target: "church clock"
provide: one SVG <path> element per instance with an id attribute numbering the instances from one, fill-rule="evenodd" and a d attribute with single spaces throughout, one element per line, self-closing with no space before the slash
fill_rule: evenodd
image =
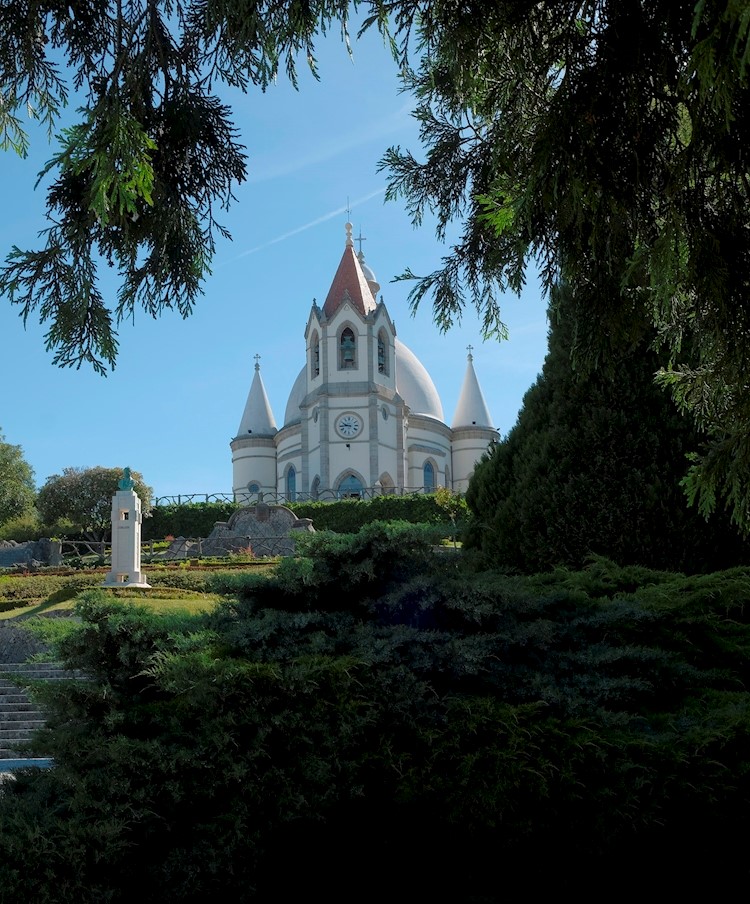
<path id="1" fill-rule="evenodd" d="M 336 430 L 340 436 L 346 439 L 351 439 L 358 435 L 362 428 L 362 421 L 356 414 L 350 413 L 346 413 L 339 416 L 335 423 Z"/>

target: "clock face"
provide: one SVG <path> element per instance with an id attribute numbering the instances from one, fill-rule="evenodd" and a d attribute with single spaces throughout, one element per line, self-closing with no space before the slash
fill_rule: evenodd
<path id="1" fill-rule="evenodd" d="M 336 430 L 341 436 L 348 439 L 356 436 L 360 431 L 362 427 L 362 423 L 359 417 L 352 413 L 347 413 L 340 416 L 336 422 Z"/>

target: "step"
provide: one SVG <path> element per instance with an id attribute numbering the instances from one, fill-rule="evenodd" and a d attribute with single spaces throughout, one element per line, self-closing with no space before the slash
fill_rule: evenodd
<path id="1" fill-rule="evenodd" d="M 39 707 L 31 704 L 25 706 L 22 704 L 12 704 L 6 707 L 0 703 L 0 725 L 5 721 L 15 721 L 19 719 L 40 718 L 45 719 L 44 711 Z"/>
<path id="2" fill-rule="evenodd" d="M 64 668 L 61 662 L 46 661 L 32 662 L 0 662 L 0 672 L 4 672 L 53 671 L 53 672 Z"/>
<path id="3" fill-rule="evenodd" d="M 12 681 L 16 679 L 26 680 L 27 679 L 40 680 L 38 679 L 47 680 L 61 678 L 80 677 L 80 673 L 75 671 L 62 668 L 39 670 L 41 669 L 18 669 L 10 670 L 0 665 L 0 679 L 4 681 Z"/>
<path id="4" fill-rule="evenodd" d="M 43 714 L 36 710 L 29 710 L 26 712 L 14 712 L 6 713 L 0 712 L 0 732 L 7 728 L 25 728 L 28 726 L 35 726 L 45 721 Z"/>
<path id="5" fill-rule="evenodd" d="M 8 769 L 25 767 L 21 765 L 14 767 L 7 764 L 17 763 L 32 766 L 37 764 L 50 765 L 52 761 L 25 755 L 24 747 L 31 741 L 35 732 L 46 724 L 44 715 L 23 689 L 39 682 L 67 681 L 87 678 L 80 673 L 63 668 L 59 662 L 13 662 L 0 664 L 0 781 L 12 776 Z"/>
<path id="6" fill-rule="evenodd" d="M 23 728 L 11 727 L 0 727 L 0 746 L 10 741 L 24 740 L 28 740 L 30 736 L 35 730 L 44 726 L 45 720 L 33 720 L 26 723 Z"/>
<path id="7" fill-rule="evenodd" d="M 33 718 L 34 719 L 44 719 L 45 715 L 41 709 L 30 704 L 13 704 L 6 706 L 0 703 L 0 724 Z"/>
<path id="8" fill-rule="evenodd" d="M 22 693 L 10 693 L 6 694 L 0 694 L 0 709 L 7 708 L 27 706 L 32 705 L 27 695 Z"/>
<path id="9" fill-rule="evenodd" d="M 69 677 L 75 673 L 58 666 L 53 668 L 23 667 L 8 667 L 8 665 L 0 665 L 0 678 L 4 681 L 12 681 L 15 679 L 51 680 L 50 679 Z"/>

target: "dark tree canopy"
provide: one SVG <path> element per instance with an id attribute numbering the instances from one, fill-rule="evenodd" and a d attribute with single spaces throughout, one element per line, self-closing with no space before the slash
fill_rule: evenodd
<path id="1" fill-rule="evenodd" d="M 750 544 L 742 540 L 725 512 L 716 512 L 706 521 L 694 507 L 689 507 L 681 485 L 688 467 L 687 454 L 702 442 L 692 423 L 652 381 L 658 360 L 645 337 L 640 346 L 612 357 L 612 373 L 600 368 L 582 377 L 572 368 L 571 351 L 576 322 L 570 293 L 554 291 L 557 314 L 550 329 L 549 350 L 541 375 L 525 396 L 516 425 L 477 465 L 465 498 L 474 517 L 464 547 L 477 549 L 487 562 L 531 573 L 559 567 L 582 568 L 591 555 L 604 556 L 623 565 L 636 565 L 691 573 L 716 570 L 750 562 Z"/>
<path id="2" fill-rule="evenodd" d="M 454 220 L 462 224 L 462 233 L 436 272 L 420 278 L 410 294 L 413 305 L 431 294 L 438 323 L 449 327 L 469 300 L 477 306 L 488 333 L 502 329 L 497 288 L 521 289 L 531 262 L 539 266 L 547 291 L 562 277 L 573 287 L 578 313 L 574 353 L 579 367 L 600 365 L 638 339 L 644 322 L 655 325 L 663 383 L 671 387 L 679 405 L 693 414 L 712 440 L 691 474 L 691 490 L 706 513 L 724 496 L 736 521 L 747 528 L 750 502 L 750 399 L 746 378 L 750 339 L 750 184 L 746 162 L 750 121 L 750 11 L 748 3 L 717 0 L 552 0 L 508 3 L 428 3 L 420 29 L 419 61 L 406 83 L 417 95 L 424 160 L 396 147 L 387 152 L 382 164 L 390 173 L 389 198 L 403 197 L 417 224 L 426 210 L 437 213 L 439 234 Z M 685 347 L 699 350 L 694 360 L 686 359 Z"/>
<path id="3" fill-rule="evenodd" d="M 53 178 L 47 194 L 48 225 L 41 250 L 12 249 L 0 273 L 0 292 L 20 306 L 23 319 L 33 316 L 49 326 L 45 339 L 57 365 L 79 367 L 86 362 L 102 374 L 116 363 L 116 324 L 140 308 L 154 317 L 169 308 L 189 316 L 209 273 L 216 233 L 227 234 L 215 215 L 232 201 L 234 188 L 246 176 L 246 158 L 228 106 L 216 95 L 220 85 L 264 90 L 282 69 L 295 84 L 298 59 L 315 70 L 313 39 L 335 26 L 347 41 L 350 0 L 259 0 L 116 0 L 85 0 L 75 3 L 35 2 L 0 4 L 0 146 L 25 154 L 28 146 L 21 112 L 29 110 L 53 132 L 72 87 L 83 98 L 76 123 L 58 135 L 58 149 L 41 174 Z M 103 297 L 99 287 L 97 267 L 112 266 L 119 273 L 120 287 L 116 304 Z M 376 18 L 383 15 L 383 2 L 367 3 Z"/>

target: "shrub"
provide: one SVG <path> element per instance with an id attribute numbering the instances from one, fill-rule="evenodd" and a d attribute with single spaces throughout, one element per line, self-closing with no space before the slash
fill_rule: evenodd
<path id="1" fill-rule="evenodd" d="M 239 504 L 226 502 L 202 502 L 204 503 L 173 504 L 153 507 L 149 516 L 143 519 L 142 528 L 142 540 L 163 540 L 166 536 L 179 537 L 207 537 L 214 528 L 215 523 L 229 520 L 233 512 L 240 508 Z"/>
<path id="2" fill-rule="evenodd" d="M 446 536 L 453 533 L 450 514 L 433 494 L 411 494 L 406 496 L 384 495 L 367 500 L 350 499 L 331 502 L 308 502 L 284 503 L 300 519 L 310 518 L 316 530 L 327 530 L 339 533 L 354 533 L 367 524 L 379 521 L 405 521 L 411 523 L 444 524 Z M 149 517 L 144 519 L 142 527 L 142 540 L 161 540 L 167 537 L 208 537 L 217 522 L 225 522 L 241 507 L 238 503 L 212 502 L 177 505 L 154 506 Z M 467 510 L 463 497 L 457 496 L 457 529 L 460 533 L 466 518 Z"/>

